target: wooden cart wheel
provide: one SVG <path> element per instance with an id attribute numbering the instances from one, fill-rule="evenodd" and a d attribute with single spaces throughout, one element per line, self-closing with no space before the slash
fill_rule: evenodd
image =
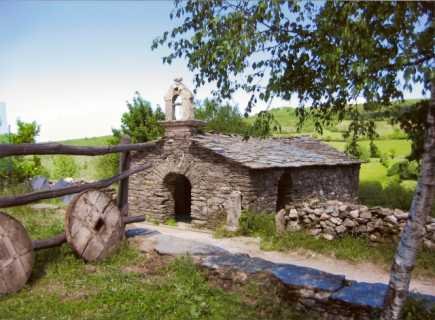
<path id="1" fill-rule="evenodd" d="M 67 209 L 65 217 L 65 230 L 67 241 L 79 256 L 88 261 L 94 261 L 101 260 L 110 255 L 118 246 L 123 238 L 124 228 L 120 211 L 111 199 L 103 192 L 95 190 L 90 190 L 77 195 L 72 201 Z"/>
<path id="2" fill-rule="evenodd" d="M 0 295 L 16 292 L 23 288 L 32 273 L 33 259 L 33 253 L 32 242 L 27 232 L 21 223 L 12 217 L 4 213 L 0 212 Z"/>

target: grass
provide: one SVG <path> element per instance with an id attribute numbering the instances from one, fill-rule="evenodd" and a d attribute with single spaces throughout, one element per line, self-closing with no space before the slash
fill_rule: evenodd
<path id="1" fill-rule="evenodd" d="M 290 306 L 279 301 L 278 297 L 267 292 L 261 283 L 250 282 L 244 286 L 225 291 L 217 284 L 207 280 L 207 275 L 198 269 L 189 257 L 176 259 L 162 257 L 155 254 L 144 255 L 125 241 L 116 254 L 102 262 L 94 263 L 86 263 L 77 257 L 67 245 L 37 252 L 32 275 L 26 287 L 18 293 L 0 297 L 0 319 L 149 319 L 153 320 L 198 319 L 291 319 L 315 319 L 312 315 L 298 313 Z M 33 211 L 30 206 L 5 210 L 10 214 L 21 220 L 33 239 L 49 237 L 63 230 L 63 212 L 56 210 Z"/>
<path id="2" fill-rule="evenodd" d="M 344 260 L 355 262 L 371 262 L 381 266 L 388 270 L 392 263 L 396 248 L 396 244 L 391 242 L 381 243 L 374 244 L 364 237 L 354 237 L 349 235 L 329 241 L 315 237 L 302 231 L 287 233 L 284 235 L 277 235 L 275 227 L 274 215 L 258 213 L 251 213 L 247 212 L 242 215 L 240 222 L 240 228 L 239 235 L 261 237 L 261 248 L 264 250 L 291 251 L 303 249 Z M 429 250 L 421 249 L 418 255 L 416 265 L 414 271 L 416 275 L 435 277 L 435 254 Z"/>

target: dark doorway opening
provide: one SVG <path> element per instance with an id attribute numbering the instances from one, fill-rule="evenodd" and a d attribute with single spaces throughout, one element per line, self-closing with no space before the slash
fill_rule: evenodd
<path id="1" fill-rule="evenodd" d="M 282 209 L 291 202 L 292 188 L 292 183 L 291 176 L 289 172 L 285 172 L 281 177 L 278 183 L 277 192 L 277 199 L 276 210 L 277 212 Z"/>
<path id="2" fill-rule="evenodd" d="M 173 200 L 173 204 L 174 216 L 177 221 L 190 223 L 192 219 L 191 216 L 191 183 L 184 175 L 171 173 L 165 179 L 165 183 L 171 193 Z"/>

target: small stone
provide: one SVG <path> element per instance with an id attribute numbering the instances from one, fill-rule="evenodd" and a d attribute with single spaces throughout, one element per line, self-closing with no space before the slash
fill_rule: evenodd
<path id="1" fill-rule="evenodd" d="M 311 235 L 316 236 L 320 234 L 322 230 L 318 228 L 314 228 L 316 229 L 311 229 L 310 232 Z"/>
<path id="2" fill-rule="evenodd" d="M 290 208 L 289 215 L 288 214 L 289 218 L 293 219 L 297 219 L 298 217 L 298 211 L 296 209 L 292 208 L 291 210 Z"/>
<path id="3" fill-rule="evenodd" d="M 334 236 L 330 234 L 324 234 L 321 236 L 325 239 L 330 241 L 334 239 Z"/>
<path id="4" fill-rule="evenodd" d="M 360 213 L 360 218 L 363 219 L 368 220 L 372 218 L 372 213 L 371 215 L 370 211 L 363 211 L 361 212 Z"/>
<path id="5" fill-rule="evenodd" d="M 403 211 L 399 209 L 395 209 L 394 211 L 394 215 L 397 219 L 401 220 L 402 219 L 407 219 L 408 217 L 408 213 Z"/>
<path id="6" fill-rule="evenodd" d="M 328 214 L 324 213 L 322 213 L 321 217 L 320 215 L 320 220 L 328 220 L 330 216 Z"/>
<path id="7" fill-rule="evenodd" d="M 428 232 L 432 232 L 435 231 L 435 223 L 430 223 L 432 224 L 426 225 L 426 229 Z"/>
<path id="8" fill-rule="evenodd" d="M 339 207 L 339 211 L 343 212 L 347 211 L 348 207 L 347 205 L 342 205 Z"/>
<path id="9" fill-rule="evenodd" d="M 354 219 L 358 218 L 359 216 L 359 210 L 353 210 L 349 212 L 349 216 L 353 218 Z"/>
<path id="10" fill-rule="evenodd" d="M 340 234 L 346 231 L 346 227 L 344 225 L 340 225 L 335 228 L 335 229 L 338 234 Z"/>
<path id="11" fill-rule="evenodd" d="M 377 242 L 378 240 L 377 236 L 373 234 L 372 233 L 369 237 L 370 240 L 374 242 Z"/>
<path id="12" fill-rule="evenodd" d="M 336 225 L 338 225 L 342 224 L 343 220 L 342 222 L 342 219 L 334 217 L 333 217 L 329 220 Z"/>
<path id="13" fill-rule="evenodd" d="M 371 222 L 370 222 L 368 223 L 367 224 L 367 232 L 371 232 L 375 230 L 375 223 Z"/>
<path id="14" fill-rule="evenodd" d="M 429 240 L 425 240 L 424 242 L 424 246 L 429 249 L 432 250 L 434 250 L 435 248 L 435 242 L 433 242 Z"/>
<path id="15" fill-rule="evenodd" d="M 297 221 L 291 221 L 287 226 L 287 231 L 288 231 L 292 232 L 301 230 L 301 227 Z"/>
<path id="16" fill-rule="evenodd" d="M 325 210 L 326 213 L 330 214 L 334 213 L 335 209 L 334 211 L 334 207 L 327 207 Z"/>
<path id="17" fill-rule="evenodd" d="M 385 220 L 395 225 L 399 222 L 398 221 L 396 217 L 397 216 L 391 215 L 390 215 L 386 217 Z"/>
<path id="18" fill-rule="evenodd" d="M 352 228 L 356 226 L 356 222 L 355 222 L 352 220 L 348 218 L 346 218 L 343 223 L 344 226 L 350 228 Z"/>
<path id="19" fill-rule="evenodd" d="M 285 209 L 280 209 L 282 210 L 279 210 L 275 217 L 275 220 L 276 230 L 278 234 L 283 234 L 286 230 L 286 221 L 285 217 L 286 213 Z"/>
<path id="20" fill-rule="evenodd" d="M 315 210 L 314 208 L 314 214 L 318 216 L 319 216 L 323 215 L 323 211 L 320 209 L 316 208 Z"/>

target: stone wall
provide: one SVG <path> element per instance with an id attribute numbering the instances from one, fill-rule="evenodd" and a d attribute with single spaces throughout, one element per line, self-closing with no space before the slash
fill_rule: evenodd
<path id="1" fill-rule="evenodd" d="M 316 196 L 332 199 L 350 200 L 355 198 L 358 192 L 358 181 L 359 165 L 306 167 L 283 169 L 249 169 L 236 162 L 227 159 L 193 142 L 190 138 L 194 135 L 199 134 L 198 129 L 200 121 L 192 120 L 188 121 L 165 121 L 166 131 L 165 137 L 158 142 L 155 149 L 145 153 L 133 153 L 132 167 L 151 163 L 151 168 L 130 177 L 129 190 L 129 205 L 131 214 L 145 214 L 148 220 L 153 220 L 162 222 L 174 216 L 175 199 L 174 194 L 175 186 L 170 184 L 177 179 L 168 179 L 168 175 L 183 175 L 191 184 L 191 211 L 192 223 L 201 226 L 213 227 L 225 220 L 229 195 L 235 191 L 240 192 L 242 199 L 242 209 L 247 209 L 258 212 L 276 212 L 280 194 L 285 194 L 284 201 L 280 201 L 284 205 L 296 199 L 304 199 Z M 279 187 L 286 189 L 279 192 Z M 289 180 L 282 183 L 283 178 Z"/>
<path id="2" fill-rule="evenodd" d="M 304 201 L 288 205 L 276 215 L 277 229 L 281 232 L 289 231 L 290 232 L 302 229 L 307 229 L 312 235 L 322 237 L 328 240 L 331 240 L 338 236 L 348 234 L 363 235 L 376 242 L 387 240 L 393 240 L 397 241 L 408 217 L 408 213 L 398 209 L 391 209 L 378 207 L 368 208 L 367 206 L 331 200 L 329 201 L 321 201 L 318 199 L 312 199 L 308 201 Z M 435 249 L 435 218 L 428 218 L 425 231 L 424 245 L 428 248 Z"/>

